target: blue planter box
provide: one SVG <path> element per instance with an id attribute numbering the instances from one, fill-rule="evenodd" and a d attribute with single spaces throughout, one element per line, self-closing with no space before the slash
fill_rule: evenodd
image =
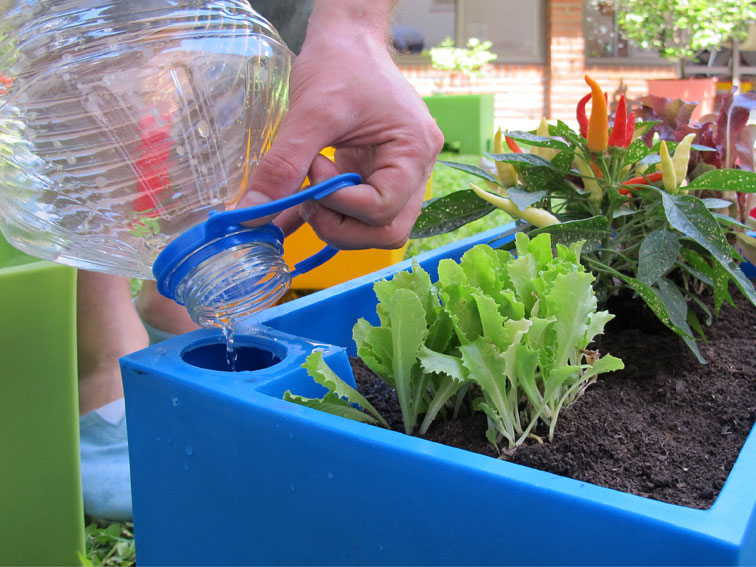
<path id="1" fill-rule="evenodd" d="M 621 564 L 739 565 L 756 563 L 756 436 L 752 432 L 714 506 L 708 510 L 697 510 L 642 498 L 356 422 L 285 402 L 280 398 L 285 390 L 313 396 L 316 386 L 299 366 L 313 349 L 323 349 L 330 364 L 345 377 L 351 377 L 347 356 L 355 353 L 350 331 L 357 318 L 364 315 L 375 323 L 373 282 L 411 265 L 403 263 L 268 310 L 251 318 L 239 341 L 244 345 L 240 372 L 226 372 L 220 334 L 204 331 L 187 334 L 122 359 L 130 440 L 137 561 L 139 565 L 244 564 L 354 565 Z M 439 257 L 459 257 L 469 246 L 495 238 L 495 230 L 418 258 L 433 278 Z"/>

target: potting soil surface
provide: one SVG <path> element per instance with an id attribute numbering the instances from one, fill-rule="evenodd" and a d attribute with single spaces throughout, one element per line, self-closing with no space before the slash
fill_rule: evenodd
<path id="1" fill-rule="evenodd" d="M 437 419 L 425 438 L 586 482 L 666 502 L 702 509 L 710 508 L 721 489 L 756 419 L 756 309 L 735 290 L 731 291 L 738 310 L 725 304 L 713 325 L 705 328 L 707 341 L 698 346 L 707 363 L 702 366 L 678 336 L 662 326 L 641 302 L 633 301 L 624 308 L 617 304 L 608 307 L 616 316 L 594 346 L 623 360 L 626 369 L 599 377 L 575 403 L 560 413 L 553 443 L 529 443 L 502 457 L 486 440 L 486 417 L 480 413 L 457 420 Z M 352 360 L 358 388 L 397 431 L 404 431 L 395 392 L 356 359 Z"/>

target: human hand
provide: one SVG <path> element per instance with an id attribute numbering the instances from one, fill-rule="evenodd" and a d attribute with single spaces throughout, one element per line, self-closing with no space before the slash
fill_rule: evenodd
<path id="1" fill-rule="evenodd" d="M 344 4 L 364 4 L 368 11 L 382 2 L 319 1 L 310 20 L 306 41 L 293 67 L 290 79 L 290 109 L 272 146 L 260 161 L 250 180 L 242 206 L 280 198 L 298 191 L 308 173 L 312 183 L 317 183 L 340 173 L 356 171 L 363 177 L 363 184 L 342 189 L 316 202 L 312 201 L 280 214 L 275 222 L 289 233 L 305 220 L 310 222 L 318 237 L 340 249 L 395 248 L 405 244 L 421 206 L 427 180 L 443 143 L 443 137 L 422 100 L 396 67 L 386 45 L 386 24 L 381 24 L 380 17 L 355 20 Z M 335 164 L 317 154 L 328 145 L 335 148 Z"/>

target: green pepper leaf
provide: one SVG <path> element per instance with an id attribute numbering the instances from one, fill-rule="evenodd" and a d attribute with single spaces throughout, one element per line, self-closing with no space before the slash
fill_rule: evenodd
<path id="1" fill-rule="evenodd" d="M 532 236 L 545 233 L 550 234 L 554 244 L 560 243 L 566 245 L 583 240 L 585 241 L 583 252 L 591 252 L 599 249 L 602 245 L 603 241 L 611 235 L 609 228 L 609 220 L 604 216 L 599 215 L 585 219 L 564 222 L 529 231 L 528 234 Z"/>
<path id="2" fill-rule="evenodd" d="M 684 188 L 687 190 L 699 190 L 708 189 L 722 191 L 732 191 L 752 193 L 756 191 L 756 172 L 732 169 L 716 169 L 707 171 L 694 179 Z"/>
<path id="3" fill-rule="evenodd" d="M 480 198 L 470 189 L 458 191 L 442 197 L 426 201 L 417 219 L 410 235 L 411 239 L 425 238 L 447 233 L 478 219 L 492 212 L 496 207 Z"/>
<path id="4" fill-rule="evenodd" d="M 496 177 L 487 171 L 477 166 L 468 164 L 439 160 L 438 163 L 468 173 L 497 185 L 501 185 Z"/>
<path id="5" fill-rule="evenodd" d="M 680 249 L 680 243 L 676 234 L 665 225 L 645 237 L 641 244 L 639 252 L 637 278 L 649 285 L 653 285 L 657 280 L 674 266 Z"/>

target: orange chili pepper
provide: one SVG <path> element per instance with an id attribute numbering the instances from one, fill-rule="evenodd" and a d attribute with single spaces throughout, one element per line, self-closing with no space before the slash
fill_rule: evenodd
<path id="1" fill-rule="evenodd" d="M 590 166 L 594 172 L 596 176 L 597 179 L 602 179 L 603 175 L 601 171 L 598 167 L 595 162 L 591 161 L 590 162 Z"/>
<path id="2" fill-rule="evenodd" d="M 592 152 L 601 153 L 607 149 L 608 145 L 608 125 L 607 104 L 600 86 L 592 79 L 587 75 L 584 76 L 585 80 L 592 90 L 591 96 L 592 102 L 592 107 L 586 136 L 588 149 Z"/>
<path id="3" fill-rule="evenodd" d="M 507 145 L 512 152 L 517 153 L 524 153 L 524 152 L 514 140 L 508 136 L 505 135 L 505 140 Z"/>

